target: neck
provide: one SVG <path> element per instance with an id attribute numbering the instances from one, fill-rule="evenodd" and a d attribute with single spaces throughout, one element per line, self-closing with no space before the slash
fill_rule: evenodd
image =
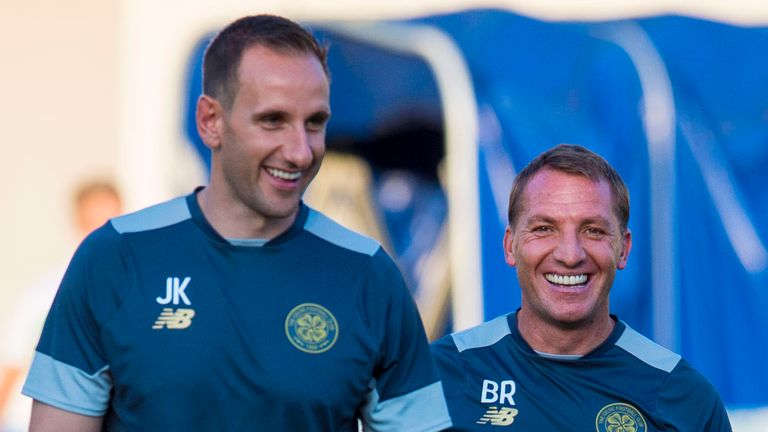
<path id="1" fill-rule="evenodd" d="M 588 321 L 571 324 L 565 324 L 541 320 L 530 311 L 524 308 L 517 313 L 517 324 L 521 335 L 533 350 L 550 354 L 565 355 L 585 355 L 592 351 L 609 337 L 615 325 L 614 321 L 607 313 Z"/>
<path id="2" fill-rule="evenodd" d="M 203 214 L 215 231 L 224 238 L 247 239 L 261 239 L 270 240 L 289 229 L 296 217 L 298 211 L 289 217 L 277 219 L 265 217 L 255 212 L 247 206 L 237 200 L 228 198 L 214 189 L 213 185 L 209 185 L 198 193 L 196 198 Z"/>

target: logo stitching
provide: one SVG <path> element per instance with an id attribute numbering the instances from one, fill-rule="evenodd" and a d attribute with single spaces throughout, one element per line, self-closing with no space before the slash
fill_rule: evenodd
<path id="1" fill-rule="evenodd" d="M 596 420 L 596 428 L 597 432 L 647 432 L 647 425 L 643 416 L 636 408 L 631 405 L 623 403 L 615 403 L 604 406 L 598 413 Z"/>
<path id="2" fill-rule="evenodd" d="M 500 409 L 495 406 L 491 406 L 481 418 L 475 423 L 480 424 L 488 424 L 489 422 L 493 426 L 506 426 L 510 425 L 514 422 L 515 418 L 519 411 L 515 408 L 507 407 L 503 407 Z"/>
<path id="3" fill-rule="evenodd" d="M 335 344 L 339 332 L 337 320 L 329 310 L 319 304 L 309 303 L 303 303 L 293 308 L 286 317 L 285 326 L 286 336 L 293 346 L 306 353 L 317 354 L 327 351 Z"/>
<path id="4" fill-rule="evenodd" d="M 164 308 L 160 314 L 151 329 L 161 329 L 165 327 L 169 329 L 187 329 L 191 324 L 192 319 L 195 315 L 195 311 L 192 309 L 180 308 L 175 310 L 172 308 Z"/>

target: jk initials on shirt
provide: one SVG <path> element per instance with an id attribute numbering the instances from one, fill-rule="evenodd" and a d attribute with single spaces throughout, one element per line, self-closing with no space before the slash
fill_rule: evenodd
<path id="1" fill-rule="evenodd" d="M 515 382 L 512 380 L 504 380 L 499 383 L 487 379 L 483 381 L 481 399 L 481 403 L 496 403 L 497 401 L 501 404 L 515 405 L 513 398 L 516 388 Z"/>
<path id="2" fill-rule="evenodd" d="M 164 298 L 158 297 L 155 299 L 159 304 L 164 305 L 171 303 L 178 306 L 180 298 L 186 305 L 191 305 L 191 303 L 185 292 L 185 290 L 192 278 L 186 276 L 182 282 L 178 277 L 168 277 L 166 280 L 166 293 Z"/>

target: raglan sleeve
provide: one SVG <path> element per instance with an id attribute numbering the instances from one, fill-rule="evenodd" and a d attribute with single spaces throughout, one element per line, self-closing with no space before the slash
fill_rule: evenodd
<path id="1" fill-rule="evenodd" d="M 47 316 L 22 393 L 36 400 L 63 410 L 85 415 L 100 416 L 106 412 L 112 387 L 112 381 L 108 362 L 101 344 L 100 333 L 103 323 L 112 313 L 116 303 L 114 287 L 116 279 L 125 281 L 126 268 L 120 249 L 119 235 L 107 224 L 87 237 L 78 248 L 68 266 Z"/>
<path id="2" fill-rule="evenodd" d="M 370 330 L 379 341 L 380 353 L 368 396 L 361 413 L 365 429 L 371 431 L 426 432 L 443 430 L 451 426 L 441 382 L 436 371 L 420 316 L 399 270 L 390 257 L 381 249 L 373 256 L 368 293 L 363 299 L 360 306 L 366 310 L 364 314 L 368 317 Z"/>
<path id="3" fill-rule="evenodd" d="M 714 386 L 684 360 L 682 360 L 670 374 L 657 400 L 657 407 L 664 413 L 664 417 L 671 419 L 671 425 L 677 430 L 691 432 L 733 432 L 723 401 Z"/>
<path id="4" fill-rule="evenodd" d="M 430 347 L 444 391 L 449 411 L 455 424 L 456 422 L 456 414 L 462 402 L 464 395 L 465 369 L 461 362 L 460 355 L 451 335 L 447 335 L 432 343 Z"/>

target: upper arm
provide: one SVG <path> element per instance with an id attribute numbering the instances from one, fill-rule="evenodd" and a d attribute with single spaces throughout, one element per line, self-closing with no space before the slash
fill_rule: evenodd
<path id="1" fill-rule="evenodd" d="M 89 236 L 77 250 L 65 274 L 48 315 L 21 393 L 38 401 L 87 416 L 100 416 L 106 412 L 111 394 L 112 382 L 108 359 L 102 344 L 101 331 L 104 320 L 119 306 L 119 292 L 115 287 L 119 285 L 110 278 L 125 276 L 127 272 L 121 262 L 120 239 L 114 231 L 98 230 Z"/>
<path id="2" fill-rule="evenodd" d="M 78 414 L 60 409 L 35 400 L 32 407 L 29 432 L 47 432 L 51 431 L 62 432 L 97 432 L 101 431 L 103 417 L 97 417 Z"/>
<path id="3" fill-rule="evenodd" d="M 430 353 L 426 336 L 416 307 L 394 262 L 379 254 L 379 266 L 371 277 L 372 291 L 378 295 L 388 293 L 365 307 L 375 319 L 371 321 L 372 331 L 380 341 L 379 363 L 375 371 L 369 397 L 362 409 L 364 426 L 370 431 L 396 430 L 401 431 L 431 431 L 442 430 L 451 425 L 443 391 Z"/>

